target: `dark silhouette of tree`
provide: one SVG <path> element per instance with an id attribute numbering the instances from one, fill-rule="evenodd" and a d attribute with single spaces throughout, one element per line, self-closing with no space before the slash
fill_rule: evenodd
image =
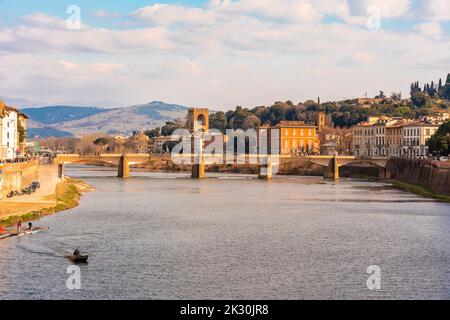
<path id="1" fill-rule="evenodd" d="M 429 152 L 434 155 L 447 156 L 450 154 L 450 120 L 445 122 L 431 138 L 428 142 Z"/>

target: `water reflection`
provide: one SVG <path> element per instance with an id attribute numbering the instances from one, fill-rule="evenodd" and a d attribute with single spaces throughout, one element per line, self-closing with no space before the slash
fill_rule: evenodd
<path id="1" fill-rule="evenodd" d="M 91 299 L 126 298 L 149 299 L 242 299 L 363 298 L 450 298 L 450 247 L 449 205 L 428 200 L 393 188 L 383 183 L 344 179 L 338 182 L 326 182 L 318 177 L 278 177 L 270 182 L 260 181 L 254 176 L 208 174 L 208 179 L 201 181 L 190 180 L 188 173 L 135 173 L 132 178 L 125 180 L 115 179 L 116 171 L 102 168 L 71 167 L 66 170 L 68 175 L 83 178 L 98 191 L 84 194 L 80 207 L 38 220 L 35 225 L 49 225 L 49 232 L 0 241 L 0 299 L 58 299 L 62 298 Z M 90 264 L 82 266 L 82 290 L 70 291 L 65 286 L 67 268 L 71 263 L 63 257 L 77 247 L 90 253 Z M 369 291 L 366 286 L 368 265 L 379 265 L 382 270 L 382 291 Z"/>

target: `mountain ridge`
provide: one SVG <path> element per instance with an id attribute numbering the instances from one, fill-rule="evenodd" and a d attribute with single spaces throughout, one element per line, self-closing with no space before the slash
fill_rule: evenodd
<path id="1" fill-rule="evenodd" d="M 52 136 L 60 137 L 65 136 L 80 136 L 84 134 L 98 133 L 100 132 L 113 135 L 131 135 L 134 131 L 151 129 L 163 125 L 167 121 L 185 117 L 188 108 L 182 105 L 166 103 L 157 99 L 148 103 L 116 108 L 84 107 L 82 106 L 49 106 L 21 109 L 30 119 L 28 126 L 28 139 L 40 137 L 45 138 Z"/>

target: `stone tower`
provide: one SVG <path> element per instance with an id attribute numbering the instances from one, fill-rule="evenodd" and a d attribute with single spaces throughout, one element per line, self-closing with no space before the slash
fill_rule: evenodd
<path id="1" fill-rule="evenodd" d="M 325 126 L 325 113 L 323 112 L 319 112 L 318 114 L 317 123 L 318 131 L 320 132 Z"/>
<path id="2" fill-rule="evenodd" d="M 206 108 L 190 108 L 188 111 L 188 125 L 190 132 L 208 132 L 209 128 L 209 110 Z"/>

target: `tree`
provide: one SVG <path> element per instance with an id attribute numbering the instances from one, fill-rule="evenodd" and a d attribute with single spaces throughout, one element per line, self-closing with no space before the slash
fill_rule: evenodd
<path id="1" fill-rule="evenodd" d="M 249 114 L 244 121 L 242 125 L 242 129 L 246 130 L 249 129 L 255 129 L 260 126 L 261 126 L 261 121 L 257 116 L 253 114 Z"/>
<path id="2" fill-rule="evenodd" d="M 148 151 L 149 139 L 147 135 L 140 133 L 138 133 L 128 138 L 128 139 L 125 144 L 126 149 L 130 152 L 135 153 L 145 153 Z"/>
<path id="3" fill-rule="evenodd" d="M 427 96 L 427 94 L 423 92 L 415 92 L 411 97 L 412 105 L 417 108 L 429 108 L 431 104 L 431 100 L 429 96 Z"/>
<path id="4" fill-rule="evenodd" d="M 450 72 L 447 77 L 446 83 L 443 89 L 443 97 L 441 98 L 450 99 Z"/>
<path id="5" fill-rule="evenodd" d="M 209 125 L 210 123 L 210 128 L 213 128 L 219 130 L 223 133 L 225 133 L 227 126 L 227 118 L 224 112 L 219 112 L 211 114 L 210 113 L 209 119 L 210 117 Z"/>
<path id="6" fill-rule="evenodd" d="M 391 95 L 391 99 L 395 101 L 398 101 L 402 100 L 402 94 L 401 92 L 395 93 L 397 92 L 392 92 Z"/>
<path id="7" fill-rule="evenodd" d="M 150 130 L 145 131 L 144 134 L 145 134 L 150 138 L 156 137 L 160 136 L 161 129 L 158 127 Z"/>
<path id="8" fill-rule="evenodd" d="M 96 145 L 104 146 L 108 144 L 109 143 L 109 139 L 104 137 L 100 137 L 96 139 L 92 142 Z"/>
<path id="9" fill-rule="evenodd" d="M 109 143 L 109 139 L 105 137 L 98 137 L 100 138 L 96 138 L 93 142 L 93 144 L 100 147 L 103 152 L 106 150 Z"/>
<path id="10" fill-rule="evenodd" d="M 18 131 L 19 143 L 23 143 L 25 141 L 26 137 L 26 131 L 24 127 L 22 126 L 20 122 L 18 122 L 17 129 Z"/>
<path id="11" fill-rule="evenodd" d="M 375 98 L 383 99 L 387 98 L 386 97 L 383 91 L 380 90 L 379 93 Z"/>
<path id="12" fill-rule="evenodd" d="M 165 125 L 161 128 L 161 135 L 164 136 L 169 136 L 177 129 L 183 128 L 184 126 L 183 122 L 180 120 L 176 120 L 172 121 L 167 121 Z"/>
<path id="13" fill-rule="evenodd" d="M 427 144 L 429 148 L 429 152 L 434 155 L 447 156 L 450 154 L 450 120 L 449 120 L 442 125 L 441 125 L 437 132 L 431 137 Z"/>

